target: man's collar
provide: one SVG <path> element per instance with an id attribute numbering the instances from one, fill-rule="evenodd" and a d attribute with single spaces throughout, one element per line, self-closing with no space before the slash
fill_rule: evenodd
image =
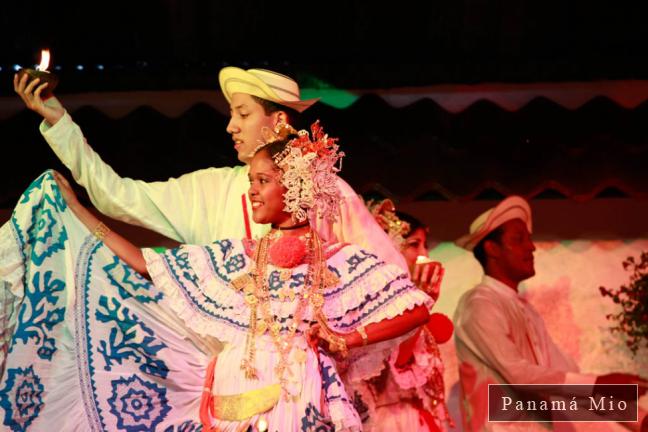
<path id="1" fill-rule="evenodd" d="M 488 275 L 484 275 L 482 280 L 482 284 L 486 285 L 508 296 L 519 298 L 518 292 L 502 282 Z"/>

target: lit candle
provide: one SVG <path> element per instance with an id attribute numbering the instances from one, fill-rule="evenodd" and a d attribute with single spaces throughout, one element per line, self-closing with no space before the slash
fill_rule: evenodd
<path id="1" fill-rule="evenodd" d="M 41 79 L 38 86 L 47 81 L 48 85 L 41 93 L 41 98 L 46 99 L 52 95 L 52 92 L 56 87 L 58 83 L 58 78 L 55 74 L 51 73 L 47 70 L 50 62 L 50 54 L 49 50 L 45 49 L 41 51 L 41 59 L 39 65 L 34 69 L 26 68 L 20 69 L 18 73 L 20 79 L 24 73 L 30 76 L 30 80 L 37 78 Z"/>
<path id="2" fill-rule="evenodd" d="M 425 264 L 433 262 L 433 260 L 426 256 L 420 255 L 418 255 L 416 260 L 416 264 Z"/>

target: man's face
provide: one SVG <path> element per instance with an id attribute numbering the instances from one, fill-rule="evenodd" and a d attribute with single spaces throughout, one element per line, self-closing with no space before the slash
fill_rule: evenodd
<path id="1" fill-rule="evenodd" d="M 494 258 L 497 262 L 498 267 L 504 272 L 509 279 L 518 282 L 518 283 L 535 275 L 534 260 L 533 254 L 535 248 L 525 223 L 520 219 L 514 219 L 501 224 L 502 232 L 499 243 L 495 242 L 496 250 L 496 254 Z"/>
<path id="2" fill-rule="evenodd" d="M 234 143 L 234 147 L 238 154 L 238 159 L 246 164 L 250 162 L 252 156 L 252 152 L 262 141 L 262 129 L 265 128 L 272 130 L 276 121 L 277 113 L 266 115 L 263 107 L 254 100 L 249 94 L 241 93 L 233 93 L 230 104 L 230 113 L 231 117 L 226 129 L 232 136 Z"/>

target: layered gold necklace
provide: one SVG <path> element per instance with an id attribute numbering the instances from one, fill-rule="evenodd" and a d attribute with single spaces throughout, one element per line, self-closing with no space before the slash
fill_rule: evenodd
<path id="1" fill-rule="evenodd" d="M 303 289 L 287 331 L 282 334 L 282 325 L 271 310 L 271 298 L 268 283 L 267 267 L 268 263 L 268 251 L 271 241 L 277 237 L 277 233 L 272 231 L 259 241 L 253 257 L 255 264 L 253 271 L 232 281 L 232 285 L 238 290 L 243 292 L 246 304 L 250 307 L 250 317 L 244 357 L 241 364 L 241 368 L 248 379 L 258 379 L 258 373 L 254 365 L 256 350 L 255 338 L 269 332 L 279 356 L 279 361 L 275 368 L 275 373 L 279 378 L 279 382 L 286 400 L 295 399 L 300 395 L 291 395 L 288 389 L 291 362 L 290 355 L 293 350 L 293 341 L 308 305 L 312 305 L 315 317 L 320 317 L 324 298 L 322 293 L 323 275 L 327 282 L 335 283 L 324 275 L 329 273 L 324 264 L 321 241 L 316 232 L 310 231 L 305 237 L 307 251 L 306 258 L 308 266 Z M 307 351 L 299 348 L 295 348 L 295 360 L 301 363 L 306 360 Z M 281 279 L 287 279 L 282 275 Z"/>

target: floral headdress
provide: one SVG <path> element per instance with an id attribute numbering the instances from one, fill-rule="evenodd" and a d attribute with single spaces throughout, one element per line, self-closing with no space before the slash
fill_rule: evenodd
<path id="1" fill-rule="evenodd" d="M 402 220 L 396 215 L 396 210 L 394 204 L 390 199 L 378 200 L 372 200 L 368 200 L 366 204 L 370 212 L 384 231 L 388 234 L 394 244 L 401 249 L 405 242 L 405 238 L 410 232 L 411 227 L 409 223 Z"/>
<path id="2" fill-rule="evenodd" d="M 274 162 L 282 171 L 281 182 L 287 190 L 284 195 L 285 211 L 290 212 L 297 223 L 307 219 L 311 211 L 316 212 L 319 218 L 324 218 L 331 222 L 335 221 L 339 212 L 340 192 L 337 185 L 337 174 L 341 169 L 341 159 L 344 155 L 337 144 L 338 138 L 332 138 L 325 134 L 321 125 L 317 121 L 311 125 L 311 132 L 304 130 L 296 131 L 290 125 L 284 124 L 268 134 L 266 130 L 263 144 L 256 149 L 256 152 L 278 140 L 286 138 L 291 135 L 298 135 L 287 143 L 285 149 L 273 157 Z"/>

